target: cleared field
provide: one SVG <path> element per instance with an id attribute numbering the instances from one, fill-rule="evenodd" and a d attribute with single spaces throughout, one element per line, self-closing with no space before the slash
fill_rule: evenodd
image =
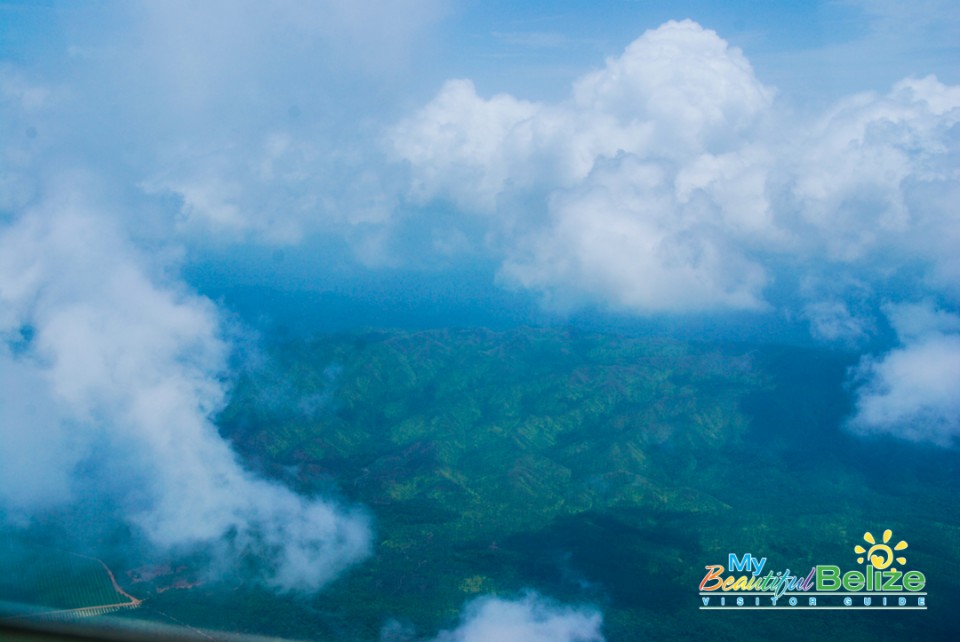
<path id="1" fill-rule="evenodd" d="M 0 596 L 11 601 L 30 604 L 32 609 L 4 614 L 8 618 L 20 618 L 24 617 L 60 620 L 97 616 L 140 606 L 140 600 L 125 592 L 117 583 L 111 571 L 101 560 L 72 553 L 44 547 L 27 545 L 19 550 L 20 558 L 27 561 L 19 575 L 5 577 L 0 585 Z"/>

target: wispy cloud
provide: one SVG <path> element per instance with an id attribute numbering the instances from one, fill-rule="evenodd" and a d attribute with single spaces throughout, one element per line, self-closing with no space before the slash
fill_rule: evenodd
<path id="1" fill-rule="evenodd" d="M 118 515 L 136 534 L 162 552 L 204 551 L 228 569 L 246 554 L 262 560 L 262 581 L 282 589 L 313 591 L 369 552 L 371 527 L 363 510 L 318 497 L 305 497 L 247 471 L 211 420 L 224 401 L 230 343 L 220 309 L 180 279 L 186 245 L 292 244 L 323 227 L 368 246 L 365 234 L 344 231 L 381 222 L 392 207 L 381 184 L 386 178 L 362 167 L 364 154 L 342 143 L 342 123 L 352 123 L 370 88 L 389 87 L 391 76 L 406 66 L 423 33 L 445 10 L 443 3 L 353 2 L 174 2 L 109 3 L 81 8 L 23 8 L 25 23 L 38 12 L 61 21 L 64 30 L 49 29 L 42 47 L 24 40 L 27 55 L 0 65 L 0 163 L 0 379 L 3 383 L 0 434 L 0 512 L 23 525 L 40 516 L 67 515 L 76 500 L 93 495 L 105 514 Z"/>
<path id="2" fill-rule="evenodd" d="M 222 381 L 229 349 L 215 305 L 182 286 L 163 264 L 147 259 L 126 239 L 111 217 L 117 215 L 88 200 L 91 184 L 82 177 L 63 177 L 45 190 L 49 195 L 0 231 L 0 335 L 7 340 L 0 356 L 3 383 L 3 423 L 0 432 L 0 500 L 12 511 L 27 515 L 65 509 L 82 494 L 97 493 L 103 505 L 122 508 L 128 522 L 161 551 L 205 551 L 225 560 L 251 553 L 263 562 L 263 581 L 285 589 L 313 590 L 368 553 L 370 533 L 363 513 L 316 498 L 305 498 L 273 482 L 259 479 L 245 469 L 210 420 L 221 406 L 225 392 Z"/>

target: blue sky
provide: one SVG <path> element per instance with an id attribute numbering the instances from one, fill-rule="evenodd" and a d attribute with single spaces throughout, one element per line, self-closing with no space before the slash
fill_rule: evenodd
<path id="1" fill-rule="evenodd" d="M 0 2 L 0 384 L 0 508 L 20 517 L 55 506 L 94 483 L 76 474 L 98 438 L 142 459 L 154 501 L 128 518 L 159 546 L 216 540 L 230 529 L 284 535 L 284 525 L 297 520 L 300 535 L 273 551 L 277 585 L 314 589 L 367 550 L 367 525 L 353 508 L 304 499 L 244 471 L 209 419 L 226 397 L 230 358 L 265 319 L 302 329 L 367 325 L 567 323 L 623 328 L 633 324 L 690 337 L 813 343 L 861 355 L 852 377 L 850 429 L 955 448 L 960 432 L 960 174 L 960 5 L 949 0 L 780 2 L 347 2 L 170 2 Z M 326 548 L 305 533 L 320 523 L 341 533 L 340 547 Z M 182 477 L 207 490 L 205 502 L 184 509 Z M 298 572 L 290 560 L 312 550 L 315 572 Z M 43 468 L 59 473 L 36 481 L 24 472 Z"/>

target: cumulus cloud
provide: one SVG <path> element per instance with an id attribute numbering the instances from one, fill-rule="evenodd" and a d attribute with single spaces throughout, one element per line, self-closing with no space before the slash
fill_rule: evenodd
<path id="1" fill-rule="evenodd" d="M 955 239 L 960 223 L 957 213 L 943 200 L 957 195 L 957 125 L 960 120 L 960 87 L 945 86 L 932 77 L 900 81 L 887 95 L 864 94 L 846 98 L 808 127 L 796 145 L 796 165 L 790 168 L 791 184 L 788 194 L 804 221 L 818 230 L 812 240 L 823 245 L 828 259 L 850 263 L 875 257 L 878 252 L 893 253 L 892 259 L 931 257 L 931 277 L 951 268 L 941 237 Z"/>
<path id="2" fill-rule="evenodd" d="M 850 428 L 861 433 L 885 433 L 916 441 L 927 441 L 944 446 L 956 446 L 960 441 L 960 316 L 936 309 L 931 303 L 893 306 L 887 313 L 902 342 L 901 346 L 879 357 L 865 357 L 853 373 L 862 382 L 857 392 L 856 411 L 849 423 Z"/>
<path id="3" fill-rule="evenodd" d="M 641 311 L 675 311 L 720 308 L 747 309 L 762 307 L 759 293 L 768 278 L 762 266 L 750 260 L 723 236 L 696 231 L 696 215 L 687 216 L 678 206 L 664 167 L 627 154 L 600 166 L 577 189 L 555 195 L 551 200 L 551 228 L 523 240 L 524 247 L 504 263 L 500 276 L 508 282 L 547 293 L 549 303 L 560 308 L 597 299 L 618 308 Z"/>
<path id="4" fill-rule="evenodd" d="M 24 515 L 68 507 L 75 497 L 91 492 L 124 511 L 126 521 L 161 550 L 209 550 L 225 564 L 249 553 L 264 561 L 264 582 L 285 589 L 313 590 L 368 553 L 369 526 L 363 513 L 316 498 L 306 498 L 246 471 L 209 419 L 224 401 L 223 373 L 228 350 L 216 308 L 210 301 L 190 292 L 160 260 L 149 260 L 130 243 L 108 211 L 100 211 L 82 195 L 93 191 L 85 178 L 69 177 L 49 186 L 47 198 L 19 213 L 0 230 L 0 379 L 3 383 L 0 430 L 0 501 L 8 511 Z"/>
<path id="5" fill-rule="evenodd" d="M 601 642 L 605 639 L 601 632 L 602 617 L 596 610 L 585 608 L 575 608 L 553 604 L 536 594 L 531 593 L 519 600 L 509 600 L 493 597 L 482 597 L 468 604 L 463 612 L 459 626 L 453 630 L 441 632 L 432 642 Z"/>
<path id="6" fill-rule="evenodd" d="M 503 94 L 487 99 L 480 98 L 469 80 L 449 80 L 431 103 L 401 122 L 390 133 L 389 144 L 395 156 L 410 163 L 414 198 L 448 197 L 468 211 L 492 211 L 502 190 L 542 185 L 549 188 L 575 185 L 590 174 L 597 160 L 626 152 L 643 156 L 674 159 L 688 158 L 702 150 L 719 153 L 737 144 L 741 134 L 756 124 L 756 116 L 771 102 L 773 92 L 755 79 L 749 64 L 740 51 L 692 21 L 672 22 L 649 32 L 630 45 L 620 57 L 608 59 L 604 69 L 585 75 L 575 83 L 570 100 L 557 104 L 529 102 Z"/>
<path id="7" fill-rule="evenodd" d="M 569 100 L 559 104 L 536 104 L 504 95 L 482 100 L 468 81 L 449 81 L 431 103 L 394 127 L 389 141 L 394 155 L 410 164 L 412 199 L 447 198 L 463 210 L 499 215 L 506 255 L 501 276 L 504 282 L 542 291 L 553 304 L 565 307 L 591 300 L 638 311 L 763 307 L 759 294 L 767 279 L 764 269 L 735 246 L 739 234 L 750 235 L 764 227 L 767 207 L 762 176 L 756 168 L 766 161 L 763 150 L 741 143 L 748 133 L 760 127 L 774 93 L 757 80 L 742 52 L 692 21 L 668 23 L 643 35 L 604 67 L 577 80 Z M 518 192 L 541 200 L 547 223 L 532 229 L 517 218 L 531 218 L 528 198 L 520 212 L 499 205 Z M 716 213 L 693 192 L 711 192 L 718 203 L 730 205 Z M 733 228 L 733 238 L 717 232 Z"/>
<path id="8" fill-rule="evenodd" d="M 756 79 L 751 66 L 740 50 L 730 46 L 714 32 L 690 20 L 679 22 L 672 21 L 646 33 L 627 47 L 621 56 L 608 59 L 604 68 L 581 77 L 573 86 L 573 103 L 578 110 L 611 116 L 618 124 L 634 126 L 645 135 L 625 148 L 629 151 L 642 150 L 678 159 L 701 150 L 716 153 L 740 144 L 740 136 L 756 125 L 755 117 L 770 104 L 774 93 Z"/>
<path id="9" fill-rule="evenodd" d="M 505 95 L 497 95 L 487 101 L 479 97 L 472 82 L 465 80 L 452 80 L 445 84 L 433 101 L 401 125 L 392 133 L 391 142 L 400 158 L 409 162 L 413 171 L 412 175 L 411 196 L 422 202 L 445 195 L 466 211 L 493 211 L 496 207 L 496 198 L 509 179 L 515 179 L 519 164 L 528 154 L 533 132 L 517 133 L 519 128 L 541 110 L 542 106 Z"/>
<path id="10" fill-rule="evenodd" d="M 561 307 L 589 303 L 640 313 L 768 308 L 768 288 L 774 283 L 807 283 L 791 295 L 802 298 L 816 333 L 855 340 L 871 324 L 843 317 L 844 283 L 857 283 L 857 297 L 866 289 L 880 290 L 906 273 L 932 290 L 956 296 L 960 217 L 957 212 L 960 88 L 944 85 L 932 77 L 903 79 L 886 94 L 866 93 L 845 98 L 820 115 L 798 114 L 776 101 L 776 92 L 757 79 L 742 52 L 694 22 L 683 20 L 647 32 L 603 66 L 575 81 L 569 99 L 554 104 L 528 102 L 508 95 L 480 98 L 468 80 L 449 81 L 430 103 L 393 127 L 388 142 L 393 155 L 408 164 L 411 178 L 408 197 L 417 203 L 444 199 L 464 211 L 487 215 L 491 228 L 488 244 L 502 256 L 501 282 L 541 293 L 548 302 Z"/>

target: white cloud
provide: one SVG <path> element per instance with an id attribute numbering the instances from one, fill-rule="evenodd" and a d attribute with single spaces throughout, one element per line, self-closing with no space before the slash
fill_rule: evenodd
<path id="1" fill-rule="evenodd" d="M 8 507 L 8 515 L 21 522 L 29 511 L 47 509 L 73 500 L 71 472 L 87 454 L 90 444 L 58 410 L 45 381 L 41 368 L 36 365 L 14 357 L 5 344 L 0 350 L 0 454 L 0 506 Z"/>
<path id="2" fill-rule="evenodd" d="M 864 357 L 855 372 L 861 384 L 857 392 L 856 411 L 849 423 L 851 429 L 863 433 L 886 433 L 910 440 L 931 442 L 943 446 L 956 445 L 960 439 L 960 316 L 934 309 L 930 304 L 895 306 L 888 313 L 903 342 L 902 346 L 878 358 Z"/>
<path id="3" fill-rule="evenodd" d="M 932 249 L 935 266 L 946 256 L 938 235 L 956 236 L 960 227 L 960 216 L 937 197 L 955 191 L 958 177 L 955 159 L 957 153 L 955 127 L 960 120 L 960 87 L 948 87 L 930 77 L 900 81 L 887 95 L 862 94 L 845 99 L 800 133 L 793 149 L 796 165 L 788 158 L 781 160 L 792 177 L 788 195 L 804 222 L 816 228 L 815 243 L 823 244 L 828 259 L 844 262 L 854 262 L 870 258 L 880 252 L 889 253 L 884 263 L 890 265 L 895 259 L 927 257 Z"/>
<path id="4" fill-rule="evenodd" d="M 0 379 L 5 383 L 0 438 L 1 501 L 10 510 L 27 514 L 69 505 L 71 494 L 103 493 L 102 503 L 120 506 L 129 522 L 161 549 L 211 549 L 226 565 L 249 553 L 264 560 L 264 582 L 286 589 L 313 590 L 368 553 L 370 533 L 364 515 L 321 499 L 301 497 L 274 482 L 259 479 L 244 469 L 209 418 L 224 403 L 221 379 L 229 346 L 223 341 L 217 311 L 211 302 L 190 292 L 154 261 L 149 261 L 132 246 L 108 212 L 98 212 L 80 194 L 93 192 L 86 179 L 73 177 L 49 186 L 47 199 L 0 228 L 0 335 L 5 339 L 0 358 Z M 96 481 L 81 471 L 95 471 Z"/>
<path id="5" fill-rule="evenodd" d="M 774 92 L 757 81 L 742 53 L 692 21 L 670 22 L 645 34 L 604 67 L 577 80 L 570 100 L 556 105 L 533 104 L 503 94 L 487 100 L 478 97 L 469 81 L 448 82 L 432 102 L 393 128 L 389 142 L 395 155 L 411 165 L 411 196 L 419 202 L 445 197 L 463 210 L 499 214 L 498 231 L 506 256 L 501 276 L 504 282 L 541 291 L 554 305 L 567 306 L 591 301 L 636 311 L 762 308 L 760 292 L 767 279 L 764 269 L 736 246 L 739 237 L 771 235 L 763 169 L 768 154 L 757 146 L 742 145 L 743 138 L 760 125 Z M 536 225 L 537 212 L 497 205 L 518 193 L 540 198 L 547 213 L 545 226 Z"/>
<path id="6" fill-rule="evenodd" d="M 479 598 L 466 606 L 459 626 L 454 630 L 441 632 L 432 642 L 601 642 L 605 639 L 601 633 L 602 617 L 596 610 L 584 608 L 573 608 L 554 604 L 535 594 L 530 594 L 519 600 L 508 600 L 492 597 Z"/>
<path id="7" fill-rule="evenodd" d="M 0 187 L 0 205 L 14 198 L 20 207 L 31 198 L 31 179 L 66 158 L 115 179 L 127 189 L 140 188 L 164 214 L 155 218 L 157 237 L 174 235 L 195 245 L 240 244 L 294 244 L 319 232 L 348 239 L 368 251 L 367 227 L 378 227 L 390 217 L 396 201 L 391 168 L 386 168 L 371 123 L 394 104 L 419 52 L 428 45 L 430 28 L 447 13 L 447 0 L 429 0 L 413 4 L 391 0 L 368 0 L 364 2 L 283 0 L 266 4 L 249 0 L 195 2 L 105 2 L 80 8 L 46 8 L 42 20 L 54 17 L 64 28 L 50 31 L 51 41 L 12 64 L 0 67 L 0 108 L 3 112 Z M 37 9 L 24 9 L 26 20 Z"/>
<path id="8" fill-rule="evenodd" d="M 825 304 L 847 297 L 838 284 L 855 282 L 857 298 L 908 272 L 926 288 L 957 297 L 960 278 L 960 214 L 953 204 L 960 198 L 960 133 L 960 87 L 946 86 L 932 77 L 903 79 L 886 95 L 864 94 L 848 97 L 817 117 L 797 115 L 773 100 L 775 92 L 757 79 L 743 53 L 692 21 L 670 22 L 643 35 L 601 68 L 575 81 L 570 99 L 555 104 L 531 103 L 508 95 L 480 98 L 469 81 L 448 82 L 433 101 L 392 128 L 388 147 L 410 166 L 410 197 L 418 203 L 444 199 L 463 211 L 489 215 L 488 247 L 502 256 L 501 282 L 540 292 L 546 301 L 563 308 L 591 303 L 639 313 L 768 308 L 765 288 L 778 281 L 825 284 L 827 291 L 799 290 L 815 330 L 826 336 L 861 334 L 850 319 L 827 321 Z"/>
<path id="9" fill-rule="evenodd" d="M 292 244 L 318 230 L 349 237 L 353 226 L 382 221 L 395 205 L 384 185 L 365 176 L 365 164 L 377 164 L 361 131 L 364 119 L 376 111 L 366 94 L 378 92 L 409 64 L 427 29 L 447 12 L 444 0 L 411 3 L 388 0 L 307 2 L 300 0 L 282 0 L 268 4 L 252 1 L 172 2 L 140 2 L 131 10 L 128 28 L 141 42 L 126 44 L 97 74 L 109 74 L 117 69 L 136 89 L 123 88 L 120 96 L 138 128 L 145 122 L 157 123 L 146 134 L 150 158 L 144 163 L 141 186 L 150 194 L 173 195 L 180 200 L 177 232 L 191 239 L 221 238 L 234 242 Z M 151 97 L 157 106 L 140 104 L 141 95 Z M 120 56 L 131 56 L 137 66 L 117 60 Z"/>
<path id="10" fill-rule="evenodd" d="M 665 310 L 676 311 L 718 308 L 748 309 L 762 307 L 759 293 L 767 279 L 762 267 L 746 258 L 722 236 L 703 228 L 698 213 L 679 206 L 665 169 L 656 163 L 646 163 L 634 156 L 624 155 L 599 168 L 579 188 L 556 194 L 551 200 L 551 229 L 527 239 L 527 253 L 505 261 L 501 276 L 509 282 L 545 292 L 551 305 L 562 307 L 596 299 L 618 308 L 646 312 Z"/>
<path id="11" fill-rule="evenodd" d="M 44 127 L 37 128 L 41 118 L 61 97 L 48 87 L 30 80 L 16 67 L 0 62 L 0 134 L 4 143 L 0 148 L 0 166 L 4 167 L 0 174 L 0 211 L 17 209 L 30 200 L 35 193 L 31 172 L 31 164 L 35 156 L 51 145 L 50 132 Z"/>
<path id="12" fill-rule="evenodd" d="M 853 313 L 844 301 L 821 301 L 808 304 L 804 309 L 805 316 L 809 319 L 813 336 L 829 342 L 837 341 L 851 345 L 855 345 L 868 337 L 873 331 L 873 326 L 868 318 L 864 318 Z"/>
<path id="13" fill-rule="evenodd" d="M 589 176 L 597 160 L 626 152 L 649 158 L 685 159 L 703 152 L 720 153 L 738 144 L 739 136 L 756 125 L 756 118 L 770 103 L 773 93 L 756 80 L 744 55 L 711 32 L 690 21 L 671 22 L 647 33 L 630 45 L 620 57 L 608 59 L 605 68 L 581 77 L 574 85 L 571 100 L 555 105 L 527 102 L 502 93 L 489 99 L 480 98 L 469 80 L 448 81 L 431 103 L 393 127 L 388 140 L 395 156 L 410 163 L 413 174 L 412 196 L 420 200 L 446 196 L 467 211 L 493 212 L 500 191 L 542 185 L 547 187 L 568 186 Z"/>
<path id="14" fill-rule="evenodd" d="M 714 153 L 739 146 L 742 135 L 756 125 L 756 117 L 770 105 L 774 93 L 755 78 L 751 66 L 739 49 L 730 46 L 715 33 L 689 20 L 679 22 L 672 21 L 646 33 L 628 46 L 620 57 L 607 59 L 605 68 L 588 74 L 577 81 L 573 89 L 573 102 L 577 110 L 609 115 L 622 124 L 648 123 L 648 137 L 640 142 L 642 147 L 623 147 L 627 151 L 639 151 L 679 158 L 702 151 Z"/>
<path id="15" fill-rule="evenodd" d="M 203 151 L 189 144 L 162 160 L 163 169 L 142 180 L 138 186 L 147 194 L 174 197 L 178 202 L 173 231 L 184 238 L 212 237 L 236 243 L 255 237 L 261 242 L 281 245 L 299 242 L 303 234 L 305 219 L 336 219 L 314 193 L 323 191 L 321 182 L 305 173 L 306 167 L 322 164 L 314 155 L 313 147 L 306 144 L 291 145 L 288 135 L 274 133 L 258 145 L 232 144 Z"/>
<path id="16" fill-rule="evenodd" d="M 496 197 L 517 170 L 517 160 L 522 160 L 529 152 L 529 140 L 533 133 L 517 131 L 541 109 L 539 105 L 501 94 L 488 100 L 479 98 L 472 83 L 466 80 L 454 80 L 446 82 L 432 102 L 396 128 L 390 140 L 399 158 L 409 162 L 413 170 L 411 195 L 421 202 L 445 195 L 466 211 L 493 211 L 496 207 Z"/>
<path id="17" fill-rule="evenodd" d="M 884 311 L 900 339 L 905 342 L 912 342 L 923 338 L 928 335 L 960 333 L 960 317 L 938 308 L 930 300 L 919 303 L 892 305 L 886 306 Z"/>

